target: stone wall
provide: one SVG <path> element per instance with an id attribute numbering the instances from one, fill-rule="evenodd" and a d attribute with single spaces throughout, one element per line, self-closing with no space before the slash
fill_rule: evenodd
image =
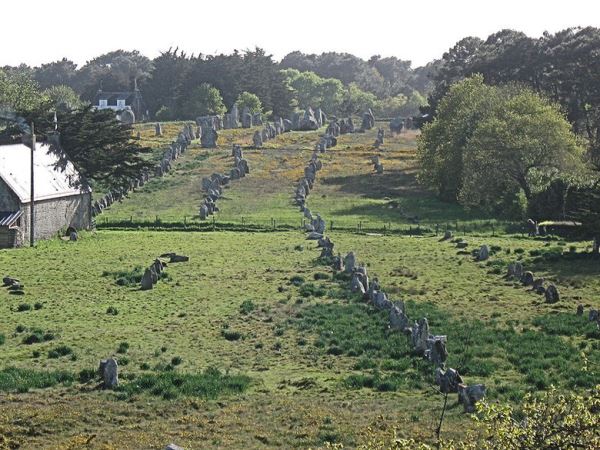
<path id="1" fill-rule="evenodd" d="M 21 231 L 18 229 L 10 229 L 6 227 L 0 227 L 0 248 L 9 248 L 18 247 L 22 245 L 23 240 Z"/>
<path id="2" fill-rule="evenodd" d="M 36 202 L 35 207 L 35 240 L 50 238 L 56 236 L 59 231 L 71 227 L 77 230 L 87 229 L 91 228 L 91 193 L 83 193 L 83 194 L 40 201 Z M 23 212 L 21 219 L 21 229 L 23 233 L 23 238 L 25 242 L 29 242 L 29 221 L 30 213 L 29 204 L 24 204 L 21 209 Z"/>

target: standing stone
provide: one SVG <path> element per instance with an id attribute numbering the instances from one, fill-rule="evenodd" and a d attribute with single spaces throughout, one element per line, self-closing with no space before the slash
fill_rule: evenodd
<path id="1" fill-rule="evenodd" d="M 475 411 L 475 405 L 478 401 L 482 400 L 485 396 L 486 388 L 483 384 L 479 384 L 470 386 L 463 384 L 459 384 L 458 389 L 458 401 L 463 404 L 464 412 L 471 413 Z"/>
<path id="2" fill-rule="evenodd" d="M 477 260 L 480 261 L 484 261 L 488 259 L 489 257 L 489 250 L 488 246 L 484 244 L 484 245 L 481 246 L 478 252 Z"/>
<path id="3" fill-rule="evenodd" d="M 576 315 L 577 314 L 579 316 L 583 316 L 584 310 L 584 306 L 582 304 L 578 304 L 577 309 Z"/>
<path id="4" fill-rule="evenodd" d="M 146 269 L 143 276 L 142 275 L 141 284 L 141 290 L 151 290 L 153 287 L 152 271 L 148 268 L 149 269 Z"/>
<path id="5" fill-rule="evenodd" d="M 345 272 L 348 273 L 352 273 L 354 270 L 356 262 L 356 260 L 355 256 L 353 252 L 349 252 L 344 259 Z"/>
<path id="6" fill-rule="evenodd" d="M 600 310 L 592 309 L 590 309 L 588 316 L 589 321 L 599 321 L 600 319 Z"/>
<path id="7" fill-rule="evenodd" d="M 427 341 L 427 349 L 425 353 L 426 356 L 434 365 L 438 367 L 442 366 L 448 357 L 448 353 L 446 349 L 446 336 L 431 336 Z"/>
<path id="8" fill-rule="evenodd" d="M 394 304 L 390 310 L 389 321 L 390 319 L 390 329 L 397 330 L 403 332 L 408 328 L 409 324 L 409 319 L 401 308 Z"/>
<path id="9" fill-rule="evenodd" d="M 261 132 L 257 130 L 257 131 L 254 132 L 253 139 L 253 146 L 256 148 L 262 148 L 263 144 L 263 140 L 262 137 Z"/>
<path id="10" fill-rule="evenodd" d="M 534 276 L 532 272 L 528 271 L 527 271 L 522 274 L 521 281 L 525 286 L 529 286 L 533 285 L 534 280 Z"/>
<path id="11" fill-rule="evenodd" d="M 514 278 L 520 281 L 523 276 L 523 266 L 521 262 L 519 261 L 518 261 L 514 263 Z"/>
<path id="12" fill-rule="evenodd" d="M 413 350 L 419 354 L 424 354 L 427 349 L 427 341 L 429 338 L 429 327 L 428 322 L 426 318 L 422 318 L 417 321 L 413 326 L 411 338 Z"/>
<path id="13" fill-rule="evenodd" d="M 218 135 L 217 131 L 212 127 L 203 127 L 202 131 L 201 140 L 201 148 L 216 148 L 217 145 Z"/>
<path id="14" fill-rule="evenodd" d="M 545 297 L 546 303 L 555 303 L 559 301 L 560 300 L 560 296 L 558 291 L 555 285 L 551 284 L 546 288 L 545 293 Z"/>
<path id="15" fill-rule="evenodd" d="M 445 393 L 457 393 L 459 385 L 463 383 L 462 377 L 459 374 L 455 369 L 450 368 L 445 371 L 438 367 L 435 373 L 435 383 L 440 387 L 440 392 Z"/>
<path id="16" fill-rule="evenodd" d="M 155 126 L 155 136 L 161 136 L 163 135 L 162 128 L 161 124 L 157 122 Z"/>
<path id="17" fill-rule="evenodd" d="M 117 387 L 119 383 L 118 376 L 118 366 L 116 358 L 108 358 L 108 359 L 100 361 L 98 372 L 99 375 L 102 379 L 102 387 L 105 389 L 113 389 Z"/>
<path id="18" fill-rule="evenodd" d="M 244 107 L 241 118 L 242 126 L 244 128 L 251 128 L 253 125 L 253 117 L 248 108 L 249 107 Z"/>

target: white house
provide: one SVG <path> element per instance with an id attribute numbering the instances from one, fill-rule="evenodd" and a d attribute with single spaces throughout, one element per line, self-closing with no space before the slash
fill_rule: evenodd
<path id="1" fill-rule="evenodd" d="M 47 144 L 37 143 L 34 155 L 34 218 L 35 240 L 56 236 L 59 231 L 73 228 L 77 230 L 90 228 L 92 223 L 91 202 L 91 189 L 77 186 L 73 183 L 78 179 L 78 173 L 70 162 L 64 171 L 55 168 L 58 157 L 50 152 Z M 19 247 L 30 240 L 30 204 L 31 200 L 30 181 L 30 167 L 31 149 L 26 144 L 0 145 L 0 248 Z"/>

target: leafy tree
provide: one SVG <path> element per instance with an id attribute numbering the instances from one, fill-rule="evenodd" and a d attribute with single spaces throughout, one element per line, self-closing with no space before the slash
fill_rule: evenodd
<path id="1" fill-rule="evenodd" d="M 426 125 L 418 141 L 418 153 L 420 161 L 419 181 L 435 189 L 442 199 L 448 201 L 457 201 L 459 193 L 462 187 L 463 175 L 463 154 L 466 144 L 473 134 L 478 120 L 489 112 L 494 101 L 492 97 L 496 92 L 484 84 L 482 76 L 476 76 L 453 85 L 446 96 L 441 100 L 437 113 L 436 119 L 431 123 Z"/>
<path id="2" fill-rule="evenodd" d="M 144 83 L 143 95 L 146 103 L 152 116 L 156 114 L 163 106 L 173 113 L 176 108 L 177 99 L 180 94 L 180 90 L 183 83 L 188 75 L 191 68 L 190 60 L 185 53 L 178 50 L 169 49 L 168 51 L 162 53 L 152 61 L 154 67 L 151 78 Z"/>
<path id="3" fill-rule="evenodd" d="M 31 71 L 24 68 L 18 68 L 7 71 L 0 69 L 0 108 L 14 112 L 21 113 L 34 110 L 47 100 L 40 94 L 38 84 L 32 77 Z"/>
<path id="4" fill-rule="evenodd" d="M 218 115 L 225 113 L 226 109 L 219 90 L 207 83 L 202 83 L 191 91 L 189 95 L 182 105 L 180 113 L 183 118 L 188 119 L 194 119 L 198 116 L 209 115 L 213 114 Z"/>
<path id="5" fill-rule="evenodd" d="M 442 100 L 435 121 L 426 125 L 419 140 L 419 154 L 421 162 L 420 179 L 435 187 L 443 199 L 458 200 L 463 204 L 481 206 L 491 210 L 507 212 L 507 205 L 514 204 L 520 192 L 527 201 L 531 199 L 534 192 L 542 190 L 559 174 L 580 168 L 582 151 L 570 129 L 569 125 L 556 106 L 528 89 L 515 86 L 498 87 L 484 85 L 482 76 L 478 75 L 457 83 Z"/>
<path id="6" fill-rule="evenodd" d="M 583 152 L 571 130 L 569 124 L 557 107 L 530 90 L 523 88 L 507 93 L 505 87 L 490 114 L 477 122 L 475 131 L 465 146 L 465 167 L 460 197 L 461 203 L 476 205 L 490 205 L 500 192 L 521 190 L 527 200 L 531 200 L 533 193 L 541 190 L 560 174 L 568 173 L 582 166 L 581 159 Z M 498 186 L 505 189 L 498 192 Z"/>
<path id="7" fill-rule="evenodd" d="M 358 114 L 364 112 L 366 109 L 375 107 L 377 102 L 377 98 L 374 94 L 361 90 L 355 83 L 351 83 L 345 91 L 343 101 L 340 110 L 343 114 L 348 115 Z"/>
<path id="8" fill-rule="evenodd" d="M 53 109 L 64 112 L 73 110 L 82 107 L 83 103 L 75 91 L 71 88 L 65 85 L 55 85 L 45 90 L 43 93 L 48 99 Z"/>
<path id="9" fill-rule="evenodd" d="M 41 89 L 46 89 L 53 86 L 64 85 L 71 87 L 75 86 L 74 80 L 76 75 L 77 66 L 73 61 L 63 58 L 61 60 L 45 64 L 43 64 L 35 69 L 35 80 L 38 82 Z"/>
<path id="10" fill-rule="evenodd" d="M 80 183 L 93 182 L 101 183 L 108 186 L 128 186 L 130 180 L 152 166 L 152 162 L 145 158 L 144 154 L 150 152 L 149 148 L 140 146 L 132 137 L 132 127 L 121 123 L 117 121 L 113 112 L 109 110 L 96 110 L 89 105 L 81 109 L 59 116 L 58 129 L 60 133 L 60 147 L 52 146 L 52 150 L 59 156 L 58 168 L 64 169 L 68 161 L 72 162 L 81 175 Z"/>
<path id="11" fill-rule="evenodd" d="M 262 105 L 260 100 L 257 95 L 245 91 L 240 93 L 235 103 L 240 111 L 243 111 L 244 108 L 247 107 L 251 113 L 257 113 L 262 111 Z"/>

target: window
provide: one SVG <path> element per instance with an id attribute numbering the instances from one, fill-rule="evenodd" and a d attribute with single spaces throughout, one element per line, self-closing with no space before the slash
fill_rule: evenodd
<path id="1" fill-rule="evenodd" d="M 107 107 L 107 100 L 105 99 L 100 99 L 99 102 L 99 107 Z"/>
<path id="2" fill-rule="evenodd" d="M 125 106 L 125 99 L 118 99 L 117 102 L 117 107 L 121 108 L 125 108 L 126 104 Z"/>

